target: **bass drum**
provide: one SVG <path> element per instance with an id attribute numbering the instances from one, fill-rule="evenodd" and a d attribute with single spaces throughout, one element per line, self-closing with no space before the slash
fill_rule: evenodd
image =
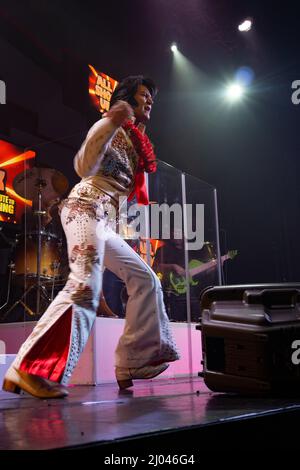
<path id="1" fill-rule="evenodd" d="M 32 280 L 36 281 L 37 275 L 38 238 L 37 230 L 26 234 L 19 238 L 17 245 L 15 257 L 15 273 L 18 278 L 26 278 L 26 280 Z M 48 232 L 42 230 L 41 237 L 41 252 L 40 275 L 42 279 L 51 280 L 60 276 L 61 269 L 60 268 L 61 264 L 60 261 L 62 257 L 62 242 L 55 234 Z"/>

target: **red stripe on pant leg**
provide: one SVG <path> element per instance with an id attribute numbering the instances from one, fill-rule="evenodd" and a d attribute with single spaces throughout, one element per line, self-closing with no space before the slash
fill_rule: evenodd
<path id="1" fill-rule="evenodd" d="M 60 381 L 63 375 L 68 357 L 70 344 L 72 317 L 72 308 L 71 306 L 38 341 L 30 350 L 21 363 L 20 370 L 33 374 L 58 382 Z"/>

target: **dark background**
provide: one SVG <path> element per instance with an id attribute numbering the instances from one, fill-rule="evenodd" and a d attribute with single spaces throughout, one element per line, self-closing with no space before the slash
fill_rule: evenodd
<path id="1" fill-rule="evenodd" d="M 62 170 L 72 186 L 77 180 L 72 164 L 72 160 L 89 127 L 98 117 L 88 95 L 88 63 L 117 79 L 133 74 L 149 74 L 157 83 L 161 92 L 157 97 L 148 131 L 155 145 L 158 158 L 215 186 L 218 190 L 220 225 L 228 248 L 238 250 L 239 254 L 227 267 L 227 283 L 298 281 L 300 277 L 299 256 L 300 223 L 299 218 L 299 137 L 300 106 L 291 104 L 292 81 L 300 78 L 298 18 L 295 4 L 281 4 L 269 1 L 189 0 L 132 0 L 109 2 L 85 0 L 43 0 L 21 1 L 0 1 L 0 78 L 7 84 L 7 104 L 0 107 L 0 136 L 18 145 L 35 149 L 40 163 Z M 217 92 L 241 65 L 251 67 L 255 74 L 248 99 L 232 107 L 221 103 Z M 173 59 L 169 46 L 175 40 L 184 55 L 199 71 L 192 76 L 189 67 L 179 83 L 174 84 Z M 247 35 L 241 34 L 236 27 L 245 16 L 254 17 L 254 29 Z"/>

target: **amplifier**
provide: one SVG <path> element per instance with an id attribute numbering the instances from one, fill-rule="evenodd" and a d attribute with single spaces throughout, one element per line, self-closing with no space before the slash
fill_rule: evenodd
<path id="1" fill-rule="evenodd" d="M 201 314 L 201 322 L 199 328 L 202 335 L 203 373 L 198 374 L 203 376 L 206 384 L 212 391 L 262 394 L 277 393 L 300 393 L 300 284 L 259 284 L 253 285 L 219 286 L 206 289 L 202 294 L 200 302 Z"/>

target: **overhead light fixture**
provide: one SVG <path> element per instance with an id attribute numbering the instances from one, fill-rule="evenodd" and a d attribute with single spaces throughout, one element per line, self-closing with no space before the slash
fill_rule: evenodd
<path id="1" fill-rule="evenodd" d="M 236 101 L 240 99 L 243 95 L 245 91 L 245 88 L 239 83 L 233 83 L 229 85 L 226 90 L 226 96 L 229 101 Z"/>
<path id="2" fill-rule="evenodd" d="M 176 43 L 172 43 L 170 47 L 171 51 L 174 52 L 178 51 L 178 48 Z"/>
<path id="3" fill-rule="evenodd" d="M 240 23 L 238 27 L 239 31 L 243 32 L 247 32 L 251 30 L 252 26 L 252 20 L 250 18 L 246 18 L 242 23 Z"/>

